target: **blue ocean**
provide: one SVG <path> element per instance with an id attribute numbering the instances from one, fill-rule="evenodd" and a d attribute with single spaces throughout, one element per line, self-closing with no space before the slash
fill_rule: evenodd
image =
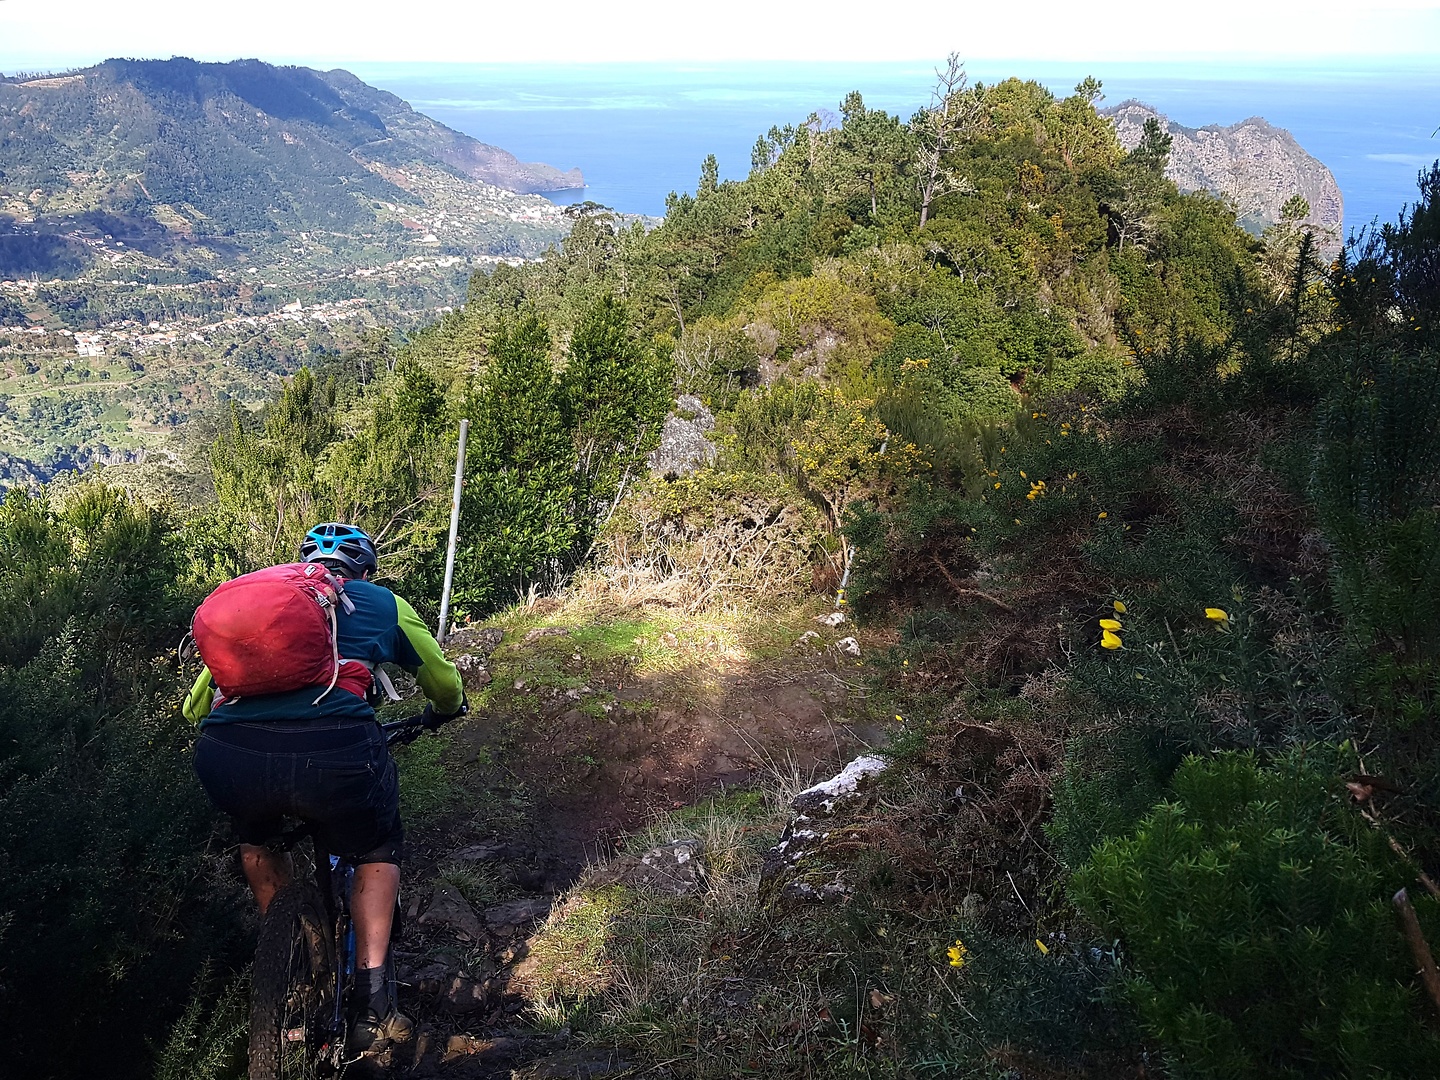
<path id="1" fill-rule="evenodd" d="M 705 155 L 716 154 L 722 179 L 746 176 L 755 139 L 774 125 L 801 123 L 812 112 L 837 112 L 842 97 L 853 88 L 862 91 L 867 102 L 907 118 L 928 102 L 934 65 L 926 63 L 793 63 L 531 65 L 527 64 L 358 64 L 350 70 L 450 126 L 530 160 L 583 169 L 587 190 L 555 196 L 558 201 L 593 200 L 622 211 L 660 215 L 668 192 L 693 190 Z M 1188 127 L 1231 123 L 1256 115 L 1290 130 L 1304 148 L 1333 171 L 1344 197 L 1347 233 L 1377 218 L 1389 222 L 1415 196 L 1417 173 L 1440 156 L 1440 64 L 1373 66 L 1279 63 L 1261 65 L 1104 63 L 1059 65 L 1016 60 L 968 63 L 970 79 L 991 82 L 1012 76 L 1034 79 L 1065 96 L 1088 73 L 1103 81 L 1106 105 L 1137 97 Z"/>

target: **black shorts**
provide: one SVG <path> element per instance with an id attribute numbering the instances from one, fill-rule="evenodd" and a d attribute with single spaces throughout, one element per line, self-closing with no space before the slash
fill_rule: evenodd
<path id="1" fill-rule="evenodd" d="M 214 806 L 232 817 L 240 842 L 259 846 L 279 835 L 285 818 L 299 819 L 311 827 L 317 843 L 331 853 L 362 863 L 400 863 L 404 835 L 399 812 L 397 769 L 379 725 L 371 721 L 292 722 L 276 721 L 211 725 L 201 730 L 193 766 Z"/>

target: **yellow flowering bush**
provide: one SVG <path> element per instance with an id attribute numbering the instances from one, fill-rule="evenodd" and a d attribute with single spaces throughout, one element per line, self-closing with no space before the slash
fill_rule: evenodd
<path id="1" fill-rule="evenodd" d="M 963 968 L 969 960 L 969 950 L 961 939 L 957 938 L 954 943 L 947 951 L 949 965 L 954 968 Z"/>

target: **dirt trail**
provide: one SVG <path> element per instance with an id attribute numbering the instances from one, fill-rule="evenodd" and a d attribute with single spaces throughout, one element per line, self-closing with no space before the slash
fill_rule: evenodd
<path id="1" fill-rule="evenodd" d="M 625 651 L 595 650 L 563 629 L 548 628 L 496 645 L 492 633 L 462 632 L 449 645 L 481 707 L 452 732 L 445 764 L 467 778 L 461 805 L 415 835 L 402 903 L 407 921 L 397 955 L 403 1008 L 418 1021 L 416 1038 L 390 1055 L 391 1074 L 452 1078 L 600 1078 L 630 1068 L 609 1050 L 572 1045 L 566 1033 L 544 1034 L 525 1022 L 526 1001 L 511 986 L 525 971 L 527 940 L 585 868 L 613 854 L 618 837 L 656 816 L 729 788 L 753 785 L 770 771 L 810 775 L 879 740 L 879 731 L 853 726 L 847 715 L 848 689 L 831 654 L 806 641 L 780 663 L 758 665 L 699 641 L 688 656 L 676 634 L 666 634 L 662 650 L 673 641 L 675 657 L 658 671 L 638 674 Z"/>

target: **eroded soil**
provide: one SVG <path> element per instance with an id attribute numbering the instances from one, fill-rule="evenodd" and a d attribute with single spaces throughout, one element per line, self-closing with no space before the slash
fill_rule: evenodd
<path id="1" fill-rule="evenodd" d="M 402 907 L 407 918 L 396 954 L 403 1009 L 417 1021 L 416 1036 L 369 1067 L 415 1077 L 597 1077 L 623 1075 L 633 1066 L 611 1051 L 572 1044 L 566 1031 L 540 1031 L 521 993 L 530 935 L 586 867 L 613 855 L 618 838 L 661 814 L 730 788 L 754 785 L 770 776 L 813 776 L 881 740 L 881 730 L 866 716 L 864 696 L 848 674 L 855 660 L 835 645 L 849 628 L 821 626 L 802 640 L 799 631 L 763 656 L 728 645 L 704 627 L 667 629 L 621 624 L 598 633 L 591 628 L 542 626 L 514 631 L 497 644 L 493 631 L 461 631 L 447 646 L 466 676 L 473 714 L 450 729 L 435 772 L 406 767 L 401 781 L 441 787 L 446 809 L 412 828 Z"/>

